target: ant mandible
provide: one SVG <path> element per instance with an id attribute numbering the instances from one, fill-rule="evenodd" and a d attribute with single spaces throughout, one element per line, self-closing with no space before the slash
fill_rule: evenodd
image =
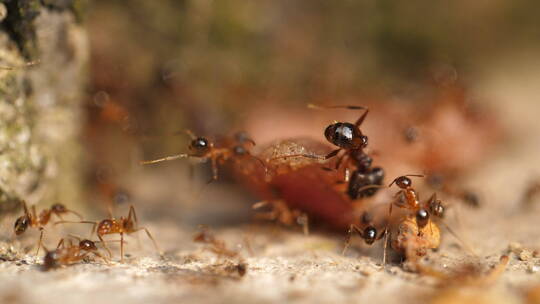
<path id="1" fill-rule="evenodd" d="M 203 160 L 210 160 L 212 169 L 212 178 L 209 183 L 218 179 L 218 164 L 226 161 L 234 156 L 237 157 L 250 156 L 257 160 L 264 167 L 266 173 L 266 166 L 264 162 L 250 153 L 250 146 L 254 146 L 255 142 L 244 132 L 240 132 L 235 135 L 235 142 L 232 147 L 217 147 L 208 138 L 195 136 L 194 133 L 189 130 L 184 131 L 191 137 L 191 141 L 188 147 L 190 151 L 189 153 L 183 153 L 147 161 L 142 161 L 141 164 L 145 165 L 174 160 L 182 158 L 199 158 Z"/>
<path id="2" fill-rule="evenodd" d="M 117 219 L 111 216 L 110 217 L 99 222 L 91 221 L 70 222 L 62 221 L 54 224 L 65 223 L 82 223 L 93 224 L 92 235 L 95 231 L 99 239 L 111 258 L 112 254 L 110 250 L 103 239 L 103 236 L 109 234 L 120 234 L 120 246 L 121 262 L 123 262 L 124 256 L 124 234 L 129 234 L 144 230 L 152 242 L 157 252 L 158 252 L 161 257 L 163 254 L 159 248 L 155 240 L 147 228 L 143 227 L 138 227 L 138 223 L 136 213 L 134 207 L 130 206 L 127 218 L 122 216 Z"/>
<path id="3" fill-rule="evenodd" d="M 38 256 L 42 242 L 44 231 L 44 227 L 50 220 L 53 214 L 63 221 L 62 214 L 72 213 L 78 217 L 82 220 L 82 216 L 78 213 L 74 211 L 68 209 L 63 205 L 58 203 L 52 205 L 49 209 L 45 209 L 41 211 L 38 216 L 35 205 L 32 206 L 30 211 L 25 201 L 21 201 L 24 211 L 24 215 L 20 217 L 15 221 L 14 228 L 15 235 L 19 236 L 25 232 L 29 227 L 36 228 L 40 230 L 40 235 L 38 243 L 38 247 L 36 253 Z"/>
<path id="4" fill-rule="evenodd" d="M 73 244 L 70 239 L 66 247 L 64 237 L 60 240 L 55 250 L 49 251 L 43 246 L 46 252 L 43 262 L 43 269 L 46 271 L 64 265 L 72 264 L 80 261 L 87 257 L 90 253 L 102 259 L 105 263 L 109 263 L 108 259 L 99 253 L 96 242 L 86 239 L 82 239 L 77 237 L 71 236 L 78 239 L 79 243 L 77 244 Z"/>

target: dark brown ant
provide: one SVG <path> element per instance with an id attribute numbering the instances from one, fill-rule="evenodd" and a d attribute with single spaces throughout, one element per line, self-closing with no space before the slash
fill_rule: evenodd
<path id="1" fill-rule="evenodd" d="M 138 227 L 138 223 L 136 213 L 134 207 L 130 206 L 127 218 L 122 216 L 117 219 L 111 216 L 110 217 L 99 222 L 87 221 L 71 222 L 61 221 L 54 224 L 65 223 L 82 223 L 93 224 L 92 233 L 96 232 L 99 239 L 103 244 L 103 246 L 107 251 L 110 257 L 113 255 L 103 239 L 103 236 L 109 234 L 120 234 L 120 246 L 121 262 L 123 262 L 124 254 L 124 234 L 129 234 L 144 230 L 152 242 L 156 250 L 161 256 L 162 254 L 155 240 L 146 227 Z"/>
<path id="2" fill-rule="evenodd" d="M 35 228 L 39 229 L 40 233 L 36 255 L 39 254 L 40 247 L 42 246 L 42 242 L 44 231 L 44 226 L 47 225 L 50 220 L 52 215 L 56 216 L 63 221 L 62 214 L 72 213 L 78 217 L 82 220 L 82 216 L 78 213 L 74 211 L 68 209 L 63 205 L 58 203 L 52 205 L 49 209 L 45 209 L 40 212 L 38 216 L 35 205 L 32 206 L 30 211 L 25 201 L 21 201 L 24 211 L 24 215 L 20 217 L 15 221 L 14 228 L 15 235 L 19 236 L 25 232 L 29 228 Z"/>
<path id="3" fill-rule="evenodd" d="M 99 253 L 96 242 L 86 239 L 75 237 L 79 240 L 78 244 L 73 244 L 70 239 L 67 246 L 65 243 L 64 237 L 60 240 L 55 250 L 50 251 L 45 248 L 46 254 L 43 261 L 43 269 L 45 271 L 62 266 L 69 265 L 80 261 L 86 258 L 90 253 L 102 259 L 105 263 L 109 263 L 108 259 Z"/>
<path id="4" fill-rule="evenodd" d="M 360 127 L 365 119 L 369 111 L 367 108 L 360 106 L 352 106 L 348 105 L 342 106 L 322 106 L 310 104 L 307 106 L 312 109 L 341 108 L 355 110 L 365 110 L 355 123 L 341 122 L 335 122 L 327 127 L 324 132 L 326 140 L 338 148 L 323 156 L 304 154 L 287 155 L 286 157 L 302 157 L 326 160 L 338 156 L 334 169 L 339 170 L 344 166 L 344 182 L 350 182 L 347 191 L 348 195 L 353 199 L 368 197 L 374 195 L 378 189 L 377 187 L 364 187 L 371 185 L 382 185 L 384 177 L 384 170 L 379 167 L 372 168 L 372 159 L 364 150 L 368 144 L 368 137 L 361 132 Z M 351 163 L 357 168 L 352 173 L 352 178 L 350 172 L 349 163 Z M 338 155 L 342 150 L 346 152 L 339 156 Z"/>
<path id="5" fill-rule="evenodd" d="M 244 132 L 240 132 L 235 135 L 235 142 L 232 147 L 217 147 L 208 139 L 204 137 L 197 137 L 189 130 L 184 131 L 191 137 L 191 141 L 188 147 L 190 151 L 189 153 L 184 153 L 147 161 L 142 161 L 141 164 L 145 165 L 174 160 L 182 158 L 199 158 L 203 160 L 210 160 L 212 168 L 212 178 L 209 183 L 218 179 L 218 164 L 226 161 L 234 157 L 238 157 L 249 156 L 257 160 L 266 170 L 266 166 L 264 162 L 250 153 L 251 146 L 255 146 L 255 142 Z"/>
<path id="6" fill-rule="evenodd" d="M 376 241 L 381 239 L 385 234 L 385 230 L 379 234 L 377 230 L 372 223 L 372 216 L 367 212 L 363 212 L 361 219 L 361 223 L 364 227 L 363 229 L 358 226 L 354 224 L 351 224 L 349 230 L 348 230 L 344 248 L 342 253 L 344 254 L 350 245 L 351 239 L 354 232 L 356 232 L 364 241 L 368 245 L 372 245 Z"/>

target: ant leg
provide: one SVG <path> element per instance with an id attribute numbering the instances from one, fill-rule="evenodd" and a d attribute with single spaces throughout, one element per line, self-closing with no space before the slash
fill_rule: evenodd
<path id="1" fill-rule="evenodd" d="M 64 245 L 64 238 L 60 239 L 60 240 L 56 248 L 56 249 L 60 249 L 62 247 L 63 249 Z"/>
<path id="2" fill-rule="evenodd" d="M 130 205 L 128 216 L 128 221 L 133 220 L 135 224 L 135 227 L 137 227 L 138 221 L 135 209 L 133 205 Z"/>
<path id="3" fill-rule="evenodd" d="M 182 158 L 186 158 L 190 156 L 189 155 L 184 153 L 182 154 L 178 154 L 161 158 L 152 160 L 145 161 L 141 161 L 140 164 L 143 165 L 152 164 L 161 162 L 174 160 Z"/>
<path id="4" fill-rule="evenodd" d="M 217 181 L 218 177 L 218 168 L 217 155 L 216 157 L 212 157 L 211 159 L 212 175 L 212 179 L 207 182 L 207 184 L 211 183 L 215 181 Z"/>
<path id="5" fill-rule="evenodd" d="M 39 253 L 40 248 L 42 245 L 42 238 L 43 240 L 44 231 L 43 227 L 38 228 L 40 229 L 40 235 L 38 243 L 38 247 L 36 253 L 36 257 Z"/>
<path id="6" fill-rule="evenodd" d="M 26 203 L 27 202 L 23 200 L 22 202 L 21 200 L 22 207 L 23 205 L 24 212 L 26 216 L 30 217 L 31 214 L 30 213 L 28 207 Z"/>
<path id="7" fill-rule="evenodd" d="M 302 229 L 305 236 L 309 235 L 309 219 L 308 215 L 304 213 L 299 213 L 301 214 L 296 215 L 296 220 L 298 224 L 302 226 Z"/>
<path id="8" fill-rule="evenodd" d="M 128 221 L 129 221 L 133 219 L 134 223 L 135 223 L 135 227 L 138 227 L 138 221 L 134 206 L 132 205 L 130 205 L 130 207 L 128 215 Z M 139 236 L 137 234 L 137 241 L 139 249 L 141 248 L 141 244 Z"/>
<path id="9" fill-rule="evenodd" d="M 122 231 L 120 234 L 120 250 L 121 258 L 120 262 L 123 263 L 124 261 L 124 235 Z"/>
<path id="10" fill-rule="evenodd" d="M 33 204 L 31 208 L 33 216 L 35 219 L 37 219 L 37 217 L 36 206 L 34 205 Z"/>
<path id="11" fill-rule="evenodd" d="M 103 245 L 103 246 L 106 250 L 107 251 L 110 258 L 112 258 L 112 253 L 106 244 L 106 243 L 102 237 L 102 236 L 98 234 L 98 238 Z M 122 241 L 121 244 L 123 243 Z"/>
<path id="12" fill-rule="evenodd" d="M 141 227 L 135 230 L 136 231 L 144 230 L 149 238 L 150 238 L 153 243 L 154 246 L 156 250 L 160 256 L 163 256 L 163 252 L 160 249 L 157 243 L 147 228 L 143 227 Z"/>
<path id="13" fill-rule="evenodd" d="M 88 221 L 57 221 L 59 222 L 55 222 L 54 225 L 70 223 L 79 223 L 92 224 L 93 226 L 91 231 L 90 238 L 91 238 L 95 231 L 98 224 L 98 222 Z"/>
<path id="14" fill-rule="evenodd" d="M 347 250 L 350 246 L 351 241 L 353 232 L 356 232 L 361 235 L 363 235 L 362 234 L 361 230 L 356 226 L 357 225 L 351 224 L 347 232 L 347 236 L 345 241 L 345 245 L 342 251 L 342 255 L 346 255 L 345 254 Z"/>
<path id="15" fill-rule="evenodd" d="M 389 207 L 388 219 L 386 220 L 388 221 L 386 225 L 385 224 L 384 237 L 383 256 L 383 266 L 384 268 L 386 264 L 387 254 L 387 250 L 389 239 L 390 233 L 388 227 L 389 229 L 389 223 L 390 223 L 393 205 L 393 203 L 391 203 Z"/>

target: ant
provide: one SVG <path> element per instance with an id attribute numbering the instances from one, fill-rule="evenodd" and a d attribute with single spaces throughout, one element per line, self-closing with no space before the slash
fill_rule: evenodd
<path id="1" fill-rule="evenodd" d="M 255 219 L 275 221 L 285 226 L 301 225 L 304 235 L 309 235 L 309 220 L 308 215 L 300 210 L 296 209 L 291 209 L 284 200 L 278 200 L 266 201 L 261 201 L 256 203 L 252 205 L 252 209 L 256 210 L 264 207 L 269 206 L 270 210 L 266 212 L 260 212 L 255 215 Z"/>
<path id="2" fill-rule="evenodd" d="M 412 180 L 408 177 L 424 177 L 424 175 L 406 175 L 395 178 L 389 186 L 390 187 L 395 183 L 400 189 L 395 195 L 396 199 L 390 206 L 389 214 L 391 215 L 392 211 L 392 206 L 395 205 L 401 208 L 405 208 L 415 212 L 415 216 L 419 227 L 422 228 L 426 226 L 429 220 L 431 215 L 441 218 L 444 218 L 445 209 L 441 201 L 437 199 L 436 192 L 423 204 L 420 203 L 418 193 L 412 188 Z"/>
<path id="3" fill-rule="evenodd" d="M 64 237 L 60 240 L 55 250 L 51 251 L 48 250 L 43 246 L 46 252 L 43 262 L 43 269 L 46 271 L 64 265 L 69 265 L 80 261 L 86 258 L 90 253 L 102 259 L 105 263 L 109 263 L 108 259 L 99 253 L 95 242 L 87 239 L 82 239 L 78 237 L 70 236 L 79 240 L 78 244 L 73 244 L 70 239 L 67 246 L 65 243 Z"/>
<path id="4" fill-rule="evenodd" d="M 24 215 L 20 217 L 15 221 L 14 228 L 15 235 L 19 236 L 25 232 L 29 227 L 39 229 L 40 235 L 36 255 L 38 255 L 42 242 L 44 231 L 44 227 L 50 220 L 52 215 L 57 216 L 63 222 L 62 214 L 72 213 L 78 217 L 82 220 L 82 216 L 78 213 L 74 211 L 68 209 L 63 205 L 59 203 L 52 205 L 49 209 L 45 209 L 41 211 L 38 216 L 35 205 L 32 206 L 30 211 L 25 201 L 21 201 L 24 211 Z"/>
<path id="5" fill-rule="evenodd" d="M 103 236 L 109 234 L 120 234 L 120 246 L 121 262 L 123 262 L 124 256 L 124 234 L 129 234 L 143 230 L 144 230 L 152 242 L 156 250 L 161 256 L 163 255 L 158 246 L 155 240 L 146 227 L 138 227 L 138 223 L 136 213 L 134 207 L 130 206 L 127 218 L 122 216 L 117 219 L 111 216 L 110 217 L 99 222 L 89 221 L 71 222 L 61 221 L 54 224 L 65 223 L 82 223 L 93 224 L 92 233 L 96 232 L 99 239 L 103 244 L 103 246 L 107 251 L 110 258 L 113 255 L 103 239 Z"/>
<path id="6" fill-rule="evenodd" d="M 235 135 L 232 147 L 216 147 L 216 145 L 207 138 L 195 136 L 194 133 L 189 130 L 184 131 L 191 137 L 191 141 L 188 147 L 190 151 L 189 153 L 183 153 L 147 161 L 142 161 L 141 164 L 145 165 L 174 160 L 182 158 L 199 158 L 203 160 L 210 160 L 212 168 L 212 178 L 209 183 L 218 179 L 218 164 L 226 161 L 233 157 L 242 158 L 240 157 L 249 156 L 257 160 L 264 167 L 266 173 L 266 165 L 262 160 L 252 155 L 250 152 L 251 147 L 255 146 L 255 142 L 244 132 L 240 132 Z"/>
<path id="7" fill-rule="evenodd" d="M 372 223 L 372 216 L 367 212 L 362 213 L 361 221 L 362 225 L 366 228 L 362 229 L 358 226 L 354 224 L 351 224 L 349 230 L 348 230 L 344 248 L 341 254 L 344 254 L 350 245 L 352 234 L 355 232 L 362 238 L 367 245 L 372 245 L 376 240 L 380 240 L 385 234 L 385 230 L 383 230 L 383 233 L 378 234 L 378 230 L 374 226 Z"/>
<path id="8" fill-rule="evenodd" d="M 209 250 L 216 254 L 220 256 L 232 257 L 236 257 L 238 254 L 238 252 L 228 249 L 224 241 L 218 239 L 212 234 L 206 226 L 200 226 L 200 232 L 195 235 L 193 239 L 194 242 L 203 243 L 209 245 Z"/>
<path id="9" fill-rule="evenodd" d="M 313 158 L 323 160 L 327 160 L 337 156 L 338 158 L 335 165 L 335 170 L 339 170 L 344 164 L 344 181 L 349 183 L 347 191 L 348 195 L 353 199 L 368 197 L 373 195 L 378 191 L 377 187 L 373 187 L 365 188 L 365 186 L 374 185 L 382 185 L 384 177 L 384 170 L 379 167 L 372 168 L 372 159 L 364 150 L 368 144 L 368 137 L 362 133 L 360 128 L 366 117 L 369 112 L 367 108 L 360 106 L 341 105 L 335 106 L 323 106 L 308 104 L 308 108 L 317 109 L 334 108 L 341 108 L 353 110 L 364 110 L 364 113 L 359 117 L 355 123 L 343 122 L 336 122 L 326 127 L 324 134 L 327 141 L 338 148 L 323 156 L 304 154 L 287 155 L 283 157 L 300 157 Z M 352 163 L 356 168 L 352 173 L 352 178 L 350 172 L 348 163 Z M 346 152 L 339 156 L 338 155 L 342 150 Z"/>

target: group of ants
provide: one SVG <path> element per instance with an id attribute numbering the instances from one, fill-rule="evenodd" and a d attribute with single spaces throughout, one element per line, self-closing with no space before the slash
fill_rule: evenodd
<path id="1" fill-rule="evenodd" d="M 41 247 L 46 251 L 43 261 L 43 268 L 47 270 L 84 261 L 93 255 L 108 264 L 112 258 L 112 254 L 106 242 L 120 242 L 120 261 L 124 262 L 124 235 L 144 230 L 158 253 L 163 255 L 157 243 L 147 228 L 138 226 L 137 217 L 134 207 L 130 206 L 128 216 L 116 218 L 109 211 L 109 217 L 98 222 L 84 220 L 80 214 L 60 204 L 54 204 L 48 209 L 44 209 L 38 214 L 34 205 L 29 209 L 24 200 L 22 203 L 24 214 L 16 220 L 14 227 L 15 236 L 21 235 L 29 228 L 37 228 L 40 232 L 36 255 L 37 256 Z M 323 169 L 343 172 L 343 182 L 348 183 L 347 194 L 352 200 L 372 196 L 383 186 L 384 170 L 380 167 L 372 167 L 372 159 L 366 151 L 369 138 L 361 132 L 360 128 L 368 113 L 368 109 L 360 106 L 321 106 L 309 105 L 313 108 L 342 108 L 364 111 L 355 123 L 343 122 L 335 122 L 327 127 L 324 132 L 325 138 L 337 148 L 325 155 L 303 154 L 294 154 L 275 157 L 279 158 L 298 158 L 315 159 L 324 162 L 336 157 L 335 168 L 322 167 Z M 271 162 L 271 159 L 262 160 L 252 154 L 251 150 L 256 144 L 245 132 L 236 133 L 232 145 L 223 146 L 217 145 L 205 137 L 197 137 L 190 131 L 186 132 L 191 138 L 188 153 L 169 156 L 153 160 L 140 162 L 143 164 L 150 164 L 183 158 L 195 158 L 210 161 L 212 168 L 212 178 L 210 182 L 218 179 L 218 167 L 232 158 L 249 156 L 255 158 L 267 173 L 266 163 Z M 425 202 L 421 202 L 410 177 L 424 177 L 418 173 L 396 177 L 388 187 L 395 185 L 400 189 L 394 195 L 393 203 L 389 204 L 388 216 L 391 216 L 393 208 L 401 208 L 409 217 L 413 217 L 419 235 L 423 229 L 429 223 L 431 218 L 443 218 L 445 209 L 435 193 Z M 47 249 L 43 243 L 44 228 L 50 221 L 53 215 L 60 219 L 53 225 L 72 223 L 84 223 L 93 225 L 90 238 L 84 238 L 70 234 L 68 238 L 62 238 L 54 250 Z M 358 221 L 361 225 L 351 224 L 348 233 L 345 248 L 349 246 L 352 234 L 356 233 L 369 245 L 385 237 L 383 265 L 385 263 L 389 232 L 388 225 L 382 229 L 377 229 L 371 222 L 371 215 L 365 211 Z M 67 221 L 62 217 L 70 213 L 78 217 L 80 221 Z M 120 240 L 104 240 L 104 235 L 119 234 Z M 99 253 L 98 242 L 108 254 Z M 90 240 L 95 232 L 98 240 Z"/>

